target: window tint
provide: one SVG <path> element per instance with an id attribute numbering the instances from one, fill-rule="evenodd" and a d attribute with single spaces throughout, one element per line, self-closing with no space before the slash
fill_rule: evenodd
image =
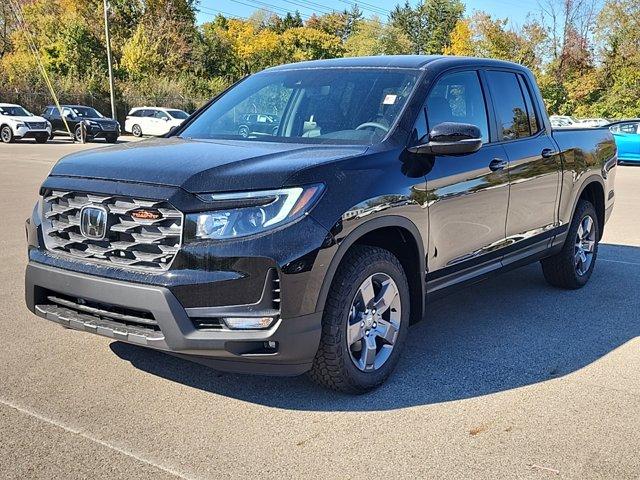
<path id="1" fill-rule="evenodd" d="M 535 110 L 531 93 L 527 85 L 527 83 L 522 75 L 518 75 L 519 83 L 524 96 L 529 120 L 530 134 L 535 135 L 540 129 L 538 124 L 536 112 Z"/>
<path id="2" fill-rule="evenodd" d="M 496 112 L 499 128 L 502 132 L 502 136 L 503 140 L 511 140 L 530 136 L 530 131 L 529 120 L 522 91 L 516 74 L 508 72 L 488 71 L 487 76 L 488 81 L 494 101 L 494 107 Z"/>
<path id="3" fill-rule="evenodd" d="M 476 71 L 453 73 L 445 76 L 438 81 L 429 94 L 426 104 L 428 126 L 429 130 L 440 123 L 449 122 L 468 123 L 476 126 L 481 130 L 483 142 L 487 144 L 489 137 L 486 107 L 482 90 Z"/>
<path id="4" fill-rule="evenodd" d="M 154 116 L 154 117 L 160 119 L 168 119 L 169 117 L 165 112 L 157 110 Z"/>

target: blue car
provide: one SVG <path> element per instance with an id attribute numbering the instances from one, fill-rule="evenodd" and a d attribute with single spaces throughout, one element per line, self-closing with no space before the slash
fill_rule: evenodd
<path id="1" fill-rule="evenodd" d="M 618 161 L 621 163 L 640 164 L 640 119 L 623 121 L 610 125 L 609 128 L 615 139 L 618 150 Z"/>

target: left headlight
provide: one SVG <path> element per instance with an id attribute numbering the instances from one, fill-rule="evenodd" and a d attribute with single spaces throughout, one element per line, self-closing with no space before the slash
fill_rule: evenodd
<path id="1" fill-rule="evenodd" d="M 211 211 L 186 215 L 188 237 L 195 239 L 210 239 L 219 240 L 242 237 L 257 234 L 280 226 L 293 221 L 307 213 L 316 202 L 322 193 L 323 185 L 287 188 L 275 190 L 218 194 L 203 194 L 199 195 L 200 200 L 211 203 Z"/>

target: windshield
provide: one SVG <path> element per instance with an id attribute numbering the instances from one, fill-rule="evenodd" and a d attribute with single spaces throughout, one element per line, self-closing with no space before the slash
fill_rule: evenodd
<path id="1" fill-rule="evenodd" d="M 248 78 L 230 90 L 212 104 L 181 133 L 182 138 L 213 139 L 236 139 L 339 144 L 371 144 L 381 141 L 399 116 L 417 80 L 418 72 L 412 70 L 390 69 L 308 69 L 274 72 L 264 72 Z"/>
<path id="2" fill-rule="evenodd" d="M 103 116 L 98 111 L 93 108 L 89 107 L 71 107 L 71 109 L 75 115 L 80 117 L 87 118 L 102 118 Z"/>
<path id="3" fill-rule="evenodd" d="M 181 110 L 167 110 L 170 116 L 176 119 L 184 119 L 188 118 L 189 114 Z"/>
<path id="4" fill-rule="evenodd" d="M 23 108 L 19 106 L 4 106 L 0 107 L 0 114 L 8 116 L 31 116 L 31 114 Z"/>

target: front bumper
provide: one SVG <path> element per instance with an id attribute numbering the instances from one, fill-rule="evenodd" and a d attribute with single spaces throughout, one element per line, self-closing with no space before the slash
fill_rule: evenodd
<path id="1" fill-rule="evenodd" d="M 198 329 L 184 307 L 168 288 L 134 283 L 89 275 L 40 264 L 32 261 L 28 263 L 25 280 L 26 303 L 29 309 L 35 314 L 69 328 L 94 333 L 118 340 L 160 350 L 199 362 L 220 370 L 247 373 L 282 375 L 298 375 L 309 369 L 318 346 L 321 332 L 321 311 L 293 318 L 280 318 L 270 329 L 247 331 L 222 329 L 218 330 Z M 47 298 L 52 294 L 75 297 L 91 302 L 149 313 L 158 326 L 154 329 L 117 320 L 113 318 L 52 304 Z"/>
<path id="2" fill-rule="evenodd" d="M 43 129 L 31 129 L 27 127 L 22 127 L 15 130 L 15 138 L 34 138 L 41 135 L 45 135 L 50 136 L 51 134 L 51 128 Z"/>

